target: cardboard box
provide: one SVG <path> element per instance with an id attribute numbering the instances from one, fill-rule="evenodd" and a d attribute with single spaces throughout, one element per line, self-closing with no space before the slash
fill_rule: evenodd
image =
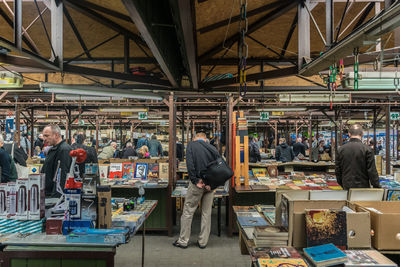
<path id="1" fill-rule="evenodd" d="M 33 175 L 29 175 L 28 198 L 28 220 L 39 220 L 44 217 L 45 213 L 45 174 L 35 174 Z"/>
<path id="2" fill-rule="evenodd" d="M 28 194 L 29 188 L 29 180 L 27 179 L 19 179 L 17 180 L 16 181 L 16 204 L 17 204 L 16 208 L 16 212 L 15 219 L 20 220 L 28 220 L 28 215 L 29 205 L 28 200 L 29 192 Z"/>
<path id="3" fill-rule="evenodd" d="M 111 228 L 112 220 L 111 198 L 111 188 L 108 186 L 100 186 L 97 188 L 98 200 L 98 228 L 102 229 L 106 229 Z"/>
<path id="4" fill-rule="evenodd" d="M 382 201 L 384 196 L 385 190 L 386 189 L 376 188 L 351 188 L 349 191 L 349 195 L 348 200 L 351 201 Z"/>
<path id="5" fill-rule="evenodd" d="M 63 218 L 48 218 L 46 221 L 46 234 L 49 235 L 62 235 L 63 225 Z"/>
<path id="6" fill-rule="evenodd" d="M 7 183 L 1 183 L 0 186 L 0 219 L 6 219 L 7 217 Z"/>
<path id="7" fill-rule="evenodd" d="M 7 217 L 8 219 L 13 218 L 16 214 L 16 203 L 17 205 L 16 198 L 16 190 L 17 192 L 16 182 L 8 182 L 7 185 Z"/>
<path id="8" fill-rule="evenodd" d="M 372 239 L 372 243 L 373 247 L 379 250 L 400 250 L 400 202 L 392 201 L 361 201 L 359 202 L 352 202 L 352 204 L 356 205 L 358 210 L 362 210 L 369 213 L 371 217 L 371 227 L 374 233 Z"/>
<path id="9" fill-rule="evenodd" d="M 81 212 L 81 216 L 82 220 L 89 220 L 96 221 L 97 219 L 97 205 L 98 207 L 97 200 L 97 196 L 95 195 L 83 195 L 82 198 L 82 202 L 81 206 L 82 206 Z"/>
<path id="10" fill-rule="evenodd" d="M 287 226 L 285 227 L 289 226 L 285 224 L 289 223 L 287 222 L 283 223 L 283 219 L 284 221 L 286 217 L 282 217 L 282 215 L 286 215 L 281 213 L 281 205 L 282 195 L 285 194 L 288 196 L 290 196 L 292 200 L 308 200 L 309 198 L 309 191 L 307 190 L 283 190 L 277 189 L 276 193 L 275 194 L 275 208 L 276 206 L 275 213 L 275 225 L 280 226 Z"/>
<path id="11" fill-rule="evenodd" d="M 67 214 L 67 220 L 72 219 L 80 219 L 81 217 L 81 190 L 79 189 L 64 189 L 65 201 L 65 210 L 68 211 Z"/>
<path id="12" fill-rule="evenodd" d="M 286 194 L 283 193 L 280 207 L 283 218 L 287 217 L 287 221 L 289 233 L 289 245 L 296 247 L 306 247 L 305 216 L 304 209 L 342 209 L 345 205 L 351 208 L 355 208 L 350 202 L 343 200 L 297 200 L 292 198 Z M 368 212 L 355 210 L 355 213 L 346 213 L 348 245 L 349 248 L 370 248 L 371 244 L 370 227 L 370 216 Z"/>

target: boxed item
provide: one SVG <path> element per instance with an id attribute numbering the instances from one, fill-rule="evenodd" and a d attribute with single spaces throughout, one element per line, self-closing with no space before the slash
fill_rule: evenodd
<path id="1" fill-rule="evenodd" d="M 96 195 L 97 180 L 95 176 L 96 175 L 85 175 L 85 178 L 83 178 L 83 183 L 82 188 L 83 194 L 88 195 Z"/>
<path id="2" fill-rule="evenodd" d="M 59 217 L 61 218 L 48 218 L 46 221 L 46 234 L 49 235 L 62 235 L 63 233 L 63 217 Z"/>
<path id="3" fill-rule="evenodd" d="M 361 211 L 368 212 L 371 217 L 371 227 L 373 231 L 372 242 L 373 247 L 379 250 L 400 250 L 400 202 L 394 201 L 361 201 L 359 202 L 352 202 L 356 207 L 356 209 Z"/>
<path id="4" fill-rule="evenodd" d="M 65 210 L 67 211 L 67 215 L 66 220 L 73 219 L 80 219 L 81 217 L 81 190 L 79 189 L 64 189 L 65 202 Z"/>
<path id="5" fill-rule="evenodd" d="M 348 200 L 351 201 L 382 201 L 384 196 L 385 190 L 386 189 L 378 188 L 351 188 L 349 191 L 349 196 Z"/>
<path id="6" fill-rule="evenodd" d="M 72 243 L 90 243 L 111 244 L 122 244 L 126 243 L 129 238 L 129 233 L 128 229 L 78 229 L 67 235 L 66 241 Z"/>
<path id="7" fill-rule="evenodd" d="M 96 221 L 97 219 L 97 196 L 95 195 L 84 195 L 82 196 L 81 213 L 81 219 L 84 220 L 89 220 Z"/>
<path id="8" fill-rule="evenodd" d="M 69 234 L 70 233 L 75 230 L 80 229 L 87 229 L 94 228 L 93 222 L 90 220 L 64 220 L 62 226 L 62 234 L 65 235 Z"/>
<path id="9" fill-rule="evenodd" d="M 0 233 L 39 233 L 43 232 L 44 219 L 40 220 L 30 221 L 26 220 L 4 219 L 0 219 Z"/>
<path id="10" fill-rule="evenodd" d="M 44 217 L 45 213 L 45 174 L 35 174 L 33 175 L 29 175 L 28 192 L 28 220 L 38 220 Z"/>
<path id="11" fill-rule="evenodd" d="M 348 244 L 348 248 L 370 248 L 371 244 L 370 225 L 370 217 L 369 213 L 361 210 L 354 210 L 356 207 L 349 202 L 344 200 L 322 200 L 294 199 L 286 193 L 282 195 L 282 199 L 279 207 L 277 207 L 280 211 L 282 226 L 286 223 L 289 231 L 289 245 L 296 247 L 306 247 L 305 209 L 327 209 L 346 210 L 346 224 Z"/>
<path id="12" fill-rule="evenodd" d="M 288 196 L 290 196 L 292 200 L 298 199 L 301 200 L 305 200 L 309 199 L 309 191 L 307 190 L 285 190 L 277 189 L 276 193 L 275 194 L 275 208 L 276 206 L 275 213 L 275 225 L 278 226 L 283 226 L 287 228 L 288 226 L 288 218 L 286 217 L 282 217 L 281 209 L 279 208 L 282 200 L 282 195 L 285 194 Z M 284 219 L 284 221 L 281 220 Z"/>
<path id="13" fill-rule="evenodd" d="M 98 164 L 96 163 L 86 163 L 85 166 L 85 175 L 97 175 L 99 170 Z"/>
<path id="14" fill-rule="evenodd" d="M 16 204 L 17 204 L 16 208 L 16 212 L 15 219 L 20 220 L 28 220 L 28 200 L 29 180 L 27 179 L 20 179 L 16 180 Z"/>
<path id="15" fill-rule="evenodd" d="M 116 214 L 112 216 L 112 228 L 121 228 L 125 229 L 129 228 L 130 232 L 133 233 L 143 222 L 145 218 L 145 213 L 143 212 L 125 212 L 121 214 Z"/>
<path id="16" fill-rule="evenodd" d="M 0 219 L 6 219 L 7 217 L 7 184 L 5 183 L 1 183 L 0 186 Z"/>
<path id="17" fill-rule="evenodd" d="M 16 182 L 8 182 L 7 185 L 7 218 L 14 218 L 16 214 L 16 206 L 17 205 L 16 198 L 16 190 L 17 192 Z"/>
<path id="18" fill-rule="evenodd" d="M 111 228 L 112 218 L 111 197 L 111 188 L 108 186 L 99 186 L 98 188 L 97 186 L 98 202 L 98 227 L 102 229 L 106 229 Z"/>

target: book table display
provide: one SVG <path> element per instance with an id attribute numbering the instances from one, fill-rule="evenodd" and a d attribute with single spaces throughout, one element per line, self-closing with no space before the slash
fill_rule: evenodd
<path id="1" fill-rule="evenodd" d="M 46 266 L 58 267 L 59 266 L 90 266 L 100 266 L 113 267 L 116 247 L 121 244 L 117 242 L 101 243 L 92 242 L 84 243 L 72 243 L 67 241 L 67 236 L 63 235 L 46 235 L 45 233 L 27 234 L 16 233 L 14 234 L 0 234 L 0 241 L 3 246 L 3 250 L 0 254 L 1 266 L 7 267 Z M 143 214 L 127 237 L 126 243 L 136 234 L 138 230 L 142 229 L 142 245 L 141 266 L 144 266 L 145 246 L 145 232 L 146 228 L 145 223 L 147 219 L 157 206 L 157 201 L 151 200 L 145 200 L 142 204 L 138 204 L 130 213 L 135 214 L 141 213 Z M 113 229 L 115 224 L 119 226 L 123 221 L 115 221 L 113 216 Z"/>
<path id="2" fill-rule="evenodd" d="M 368 266 L 377 266 L 396 267 L 398 265 L 376 250 L 368 248 L 364 249 L 347 249 L 347 244 L 342 247 L 332 243 L 311 246 L 307 245 L 307 249 L 290 247 L 289 234 L 287 228 L 275 225 L 275 207 L 271 205 L 256 205 L 254 206 L 233 206 L 234 213 L 239 231 L 239 244 L 242 255 L 250 255 L 251 262 L 252 266 L 266 267 L 285 266 L 294 266 L 301 267 L 314 266 L 318 267 L 329 266 L 340 264 L 345 267 Z M 340 243 L 341 238 L 335 238 L 331 242 Z M 317 229 L 319 238 L 323 238 L 324 234 Z M 310 242 L 309 237 L 307 232 L 307 242 Z M 317 220 L 323 219 L 318 216 Z M 306 217 L 306 221 L 310 219 Z M 340 235 L 340 232 L 336 233 Z"/>

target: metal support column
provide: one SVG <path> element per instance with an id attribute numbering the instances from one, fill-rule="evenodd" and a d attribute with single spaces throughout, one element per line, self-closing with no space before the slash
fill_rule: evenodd
<path id="1" fill-rule="evenodd" d="M 95 133 L 96 141 L 96 152 L 98 155 L 99 143 L 99 117 L 100 116 L 96 115 L 96 129 Z"/>
<path id="2" fill-rule="evenodd" d="M 124 39 L 124 71 L 125 73 L 129 73 L 129 56 L 130 50 L 129 43 L 129 39 L 125 34 Z"/>
<path id="3" fill-rule="evenodd" d="M 343 144 L 343 120 L 341 116 L 340 118 L 340 123 L 339 134 L 340 132 L 339 138 L 340 146 L 344 145 Z"/>
<path id="4" fill-rule="evenodd" d="M 30 120 L 31 126 L 30 125 L 31 131 L 31 141 L 30 139 L 31 147 L 30 156 L 33 156 L 34 148 L 35 150 L 34 145 L 34 121 L 35 123 L 34 118 L 34 108 L 31 108 Z"/>
<path id="5" fill-rule="evenodd" d="M 22 49 L 22 0 L 14 0 L 14 43 L 16 47 L 20 50 Z"/>
<path id="6" fill-rule="evenodd" d="M 181 112 L 182 112 L 181 115 L 182 113 L 181 128 L 181 135 L 182 133 L 181 141 L 183 145 L 185 141 L 185 120 L 184 111 L 184 107 L 182 104 L 181 109 L 182 109 Z"/>
<path id="7" fill-rule="evenodd" d="M 169 105 L 169 164 L 169 177 L 167 203 L 167 210 L 166 208 L 167 215 L 167 220 L 168 236 L 172 236 L 172 208 L 176 208 L 172 206 L 172 201 L 171 196 L 173 187 L 175 182 L 176 172 L 176 109 L 173 92 L 171 92 L 169 96 L 168 107 Z"/>
<path id="8" fill-rule="evenodd" d="M 385 117 L 386 121 L 386 142 L 386 173 L 387 175 L 390 174 L 390 163 L 391 159 L 390 154 L 390 107 L 388 104 L 386 107 Z"/>
<path id="9" fill-rule="evenodd" d="M 234 151 L 232 151 L 233 143 L 233 123 L 232 125 L 233 117 L 233 108 L 234 108 L 232 95 L 229 95 L 227 103 L 226 116 L 226 156 L 227 161 L 230 167 L 233 168 L 233 155 Z M 234 188 L 233 188 L 231 183 L 230 182 L 229 191 L 229 206 L 227 210 L 229 214 L 228 231 L 228 235 L 231 236 L 233 235 L 234 222 L 233 219 L 233 209 L 232 209 L 234 194 Z"/>
<path id="10" fill-rule="evenodd" d="M 55 55 L 54 54 L 52 60 L 56 60 L 56 62 L 61 69 L 63 69 L 63 17 L 64 19 L 63 12 L 63 2 L 61 1 L 55 0 L 51 0 L 51 40 Z"/>
<path id="11" fill-rule="evenodd" d="M 312 161 L 311 155 L 312 147 L 312 117 L 310 114 L 309 121 L 309 130 L 308 128 L 309 136 L 309 161 Z"/>
<path id="12" fill-rule="evenodd" d="M 333 24 L 334 20 L 334 4 L 333 0 L 326 0 L 326 47 L 328 48 L 332 45 L 334 40 L 333 39 L 334 28 Z"/>
<path id="13" fill-rule="evenodd" d="M 275 136 L 275 149 L 277 148 L 278 144 L 278 125 L 276 120 L 275 123 L 275 130 L 274 128 Z"/>
<path id="14" fill-rule="evenodd" d="M 298 65 L 299 69 L 301 69 L 303 64 L 305 63 L 303 58 L 310 58 L 310 17 L 308 13 L 307 8 L 303 5 L 308 5 L 310 0 L 306 0 L 306 1 L 299 3 L 298 10 Z"/>
<path id="15" fill-rule="evenodd" d="M 219 129 L 218 134 L 219 134 L 218 138 L 220 146 L 219 147 L 219 151 L 220 155 L 223 155 L 222 142 L 222 128 L 223 122 L 222 117 L 223 115 L 222 106 L 220 107 L 219 124 Z M 226 143 L 225 144 L 226 146 Z"/>
<path id="16" fill-rule="evenodd" d="M 21 109 L 20 105 L 17 104 L 16 106 L 15 123 L 15 129 L 16 129 L 14 133 L 14 141 L 17 145 L 19 148 L 20 144 L 20 135 L 21 137 L 20 128 L 20 119 Z"/>
<path id="17" fill-rule="evenodd" d="M 374 155 L 378 154 L 377 153 L 377 144 L 376 131 L 377 115 L 377 111 L 378 110 L 374 109 L 373 126 L 373 138 L 374 146 L 373 151 L 374 149 Z"/>

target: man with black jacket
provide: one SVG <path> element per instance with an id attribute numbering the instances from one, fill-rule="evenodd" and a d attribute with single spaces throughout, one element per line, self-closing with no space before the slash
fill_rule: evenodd
<path id="1" fill-rule="evenodd" d="M 78 134 L 75 139 L 75 143 L 71 145 L 71 146 L 73 150 L 78 149 L 83 149 L 86 151 L 87 155 L 86 159 L 83 163 L 79 163 L 78 165 L 79 167 L 80 177 L 82 178 L 85 172 L 85 164 L 88 163 L 98 163 L 97 154 L 95 149 L 96 148 L 87 146 L 84 144 L 85 138 L 86 137 L 82 134 Z"/>
<path id="2" fill-rule="evenodd" d="M 201 220 L 201 228 L 197 244 L 200 248 L 204 249 L 208 243 L 211 227 L 211 216 L 214 193 L 209 186 L 204 184 L 201 175 L 201 171 L 206 170 L 209 163 L 215 160 L 218 153 L 215 147 L 207 143 L 206 134 L 201 132 L 196 134 L 194 140 L 187 145 L 186 156 L 186 161 L 189 177 L 191 181 L 185 198 L 185 202 L 181 218 L 181 227 L 179 239 L 173 243 L 174 246 L 182 248 L 187 248 L 189 239 L 191 234 L 191 227 L 193 216 L 200 202 L 202 211 Z"/>
<path id="3" fill-rule="evenodd" d="M 56 184 L 53 180 L 57 170 L 58 161 L 61 161 L 59 166 L 61 169 L 60 184 L 61 188 L 64 188 L 66 180 L 72 160 L 69 154 L 69 152 L 73 149 L 62 139 L 60 126 L 53 124 L 47 126 L 43 129 L 43 133 L 44 141 L 48 146 L 52 146 L 49 150 L 41 171 L 43 173 L 45 173 L 45 190 L 46 196 L 53 197 L 59 197 L 59 194 L 56 190 Z"/>
<path id="4" fill-rule="evenodd" d="M 339 148 L 336 160 L 336 174 L 337 182 L 346 190 L 353 188 L 370 188 L 371 184 L 375 188 L 380 188 L 378 172 L 377 174 L 373 150 L 361 142 L 363 133 L 361 125 L 355 124 L 349 128 L 350 141 Z"/>

